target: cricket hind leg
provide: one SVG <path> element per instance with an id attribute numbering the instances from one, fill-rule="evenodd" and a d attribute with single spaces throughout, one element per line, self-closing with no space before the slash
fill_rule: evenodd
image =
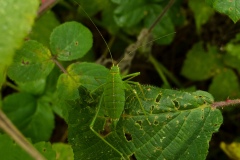
<path id="1" fill-rule="evenodd" d="M 130 80 L 135 77 L 141 74 L 139 73 L 141 72 L 137 72 L 135 73 L 129 74 L 122 77 L 122 79 L 126 79 L 124 81 L 128 84 L 133 84 L 138 86 L 141 91 L 144 98 L 146 101 L 146 98 L 142 88 L 139 82 L 129 81 Z M 133 92 L 134 88 L 133 90 L 131 86 L 127 87 L 130 88 Z"/>
<path id="2" fill-rule="evenodd" d="M 123 78 L 121 79 L 126 79 L 123 81 L 128 81 L 133 78 L 140 75 L 140 72 L 136 72 L 136 73 L 129 74 L 121 77 Z M 136 83 L 137 83 L 137 82 L 136 81 Z"/>
<path id="3" fill-rule="evenodd" d="M 130 81 L 126 81 L 128 87 L 127 88 L 131 90 L 136 97 L 144 114 L 146 119 L 149 124 L 151 124 L 149 120 L 148 121 L 148 116 L 146 115 L 148 115 L 143 106 L 138 94 L 137 94 L 136 90 L 132 88 L 129 84 L 137 85 L 141 91 L 143 95 L 145 100 L 146 100 L 146 98 L 142 88 L 140 84 L 141 83 Z"/>
<path id="4" fill-rule="evenodd" d="M 145 116 L 147 121 L 148 121 L 149 124 L 151 124 L 148 119 L 147 116 L 147 114 L 143 106 L 137 93 L 136 94 L 136 90 L 135 90 L 128 84 L 132 84 L 138 86 L 141 91 L 141 92 L 143 96 L 144 100 L 146 100 L 146 97 L 140 84 L 140 83 L 132 81 L 128 81 L 135 77 L 141 74 L 139 73 L 141 72 L 137 72 L 135 73 L 129 74 L 122 77 L 122 79 L 126 79 L 123 81 L 128 85 L 126 85 L 128 90 L 129 88 L 134 94 L 138 100 L 139 103 Z"/>
<path id="5" fill-rule="evenodd" d="M 103 93 L 101 97 L 100 96 L 100 101 L 98 106 L 97 107 L 96 114 L 95 114 L 93 119 L 90 124 L 90 126 L 89 126 L 93 133 L 98 137 L 104 142 L 108 145 L 121 156 L 122 159 L 125 160 L 125 159 L 122 153 L 119 151 L 111 144 L 107 141 L 96 131 L 95 131 L 93 127 L 94 125 L 100 110 L 101 105 L 103 100 Z"/>
<path id="6" fill-rule="evenodd" d="M 106 83 L 102 84 L 94 89 L 95 90 L 90 91 L 89 94 L 92 99 L 94 99 L 92 95 L 94 94 L 92 93 L 94 93 L 101 88 L 103 88 L 103 87 L 105 84 Z"/>

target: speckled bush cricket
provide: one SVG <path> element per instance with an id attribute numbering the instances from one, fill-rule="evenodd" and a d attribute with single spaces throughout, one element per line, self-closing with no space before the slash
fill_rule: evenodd
<path id="1" fill-rule="evenodd" d="M 125 102 L 125 89 L 128 89 L 132 91 L 135 95 L 138 100 L 141 107 L 145 116 L 147 116 L 139 97 L 137 93 L 129 84 L 131 84 L 138 85 L 141 90 L 143 90 L 138 82 L 128 81 L 132 78 L 139 75 L 141 73 L 139 72 L 138 72 L 121 77 L 119 68 L 118 66 L 113 64 L 109 72 L 109 74 L 106 80 L 106 83 L 102 86 L 104 90 L 99 102 L 96 113 L 90 125 L 90 129 L 101 139 L 113 149 L 117 152 L 123 157 L 122 153 L 119 151 L 102 137 L 99 133 L 95 131 L 93 127 L 99 112 L 100 108 L 104 106 L 104 113 L 106 117 L 108 117 L 113 125 L 113 129 L 115 130 L 118 122 L 124 110 Z M 128 79 L 124 81 L 121 79 L 124 79 L 126 78 Z"/>

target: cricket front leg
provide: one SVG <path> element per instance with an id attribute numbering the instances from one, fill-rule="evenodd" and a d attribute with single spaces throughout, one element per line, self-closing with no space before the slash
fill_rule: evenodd
<path id="1" fill-rule="evenodd" d="M 122 79 L 124 79 L 124 81 L 128 81 L 133 78 L 140 75 L 140 72 L 136 72 L 134 73 L 123 76 L 122 75 Z"/>

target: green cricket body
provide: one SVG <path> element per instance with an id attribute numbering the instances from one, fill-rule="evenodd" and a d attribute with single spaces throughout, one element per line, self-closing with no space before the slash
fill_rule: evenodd
<path id="1" fill-rule="evenodd" d="M 109 117 L 113 123 L 114 127 L 115 128 L 124 109 L 125 101 L 125 93 L 124 88 L 125 90 L 124 83 L 120 75 L 120 71 L 118 66 L 115 66 L 113 65 L 110 70 L 108 78 L 107 77 L 106 83 L 104 87 L 103 98 L 105 106 L 105 115 Z"/>

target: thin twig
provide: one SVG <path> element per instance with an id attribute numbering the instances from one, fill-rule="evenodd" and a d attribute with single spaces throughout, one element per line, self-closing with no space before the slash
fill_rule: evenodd
<path id="1" fill-rule="evenodd" d="M 58 1 L 59 0 L 46 0 L 44 3 L 43 2 L 39 8 L 38 12 L 38 16 L 42 15 L 43 13 L 55 5 Z"/>
<path id="2" fill-rule="evenodd" d="M 148 32 L 151 33 L 153 29 L 156 25 L 157 24 L 157 22 L 158 24 L 161 19 L 173 4 L 174 2 L 174 0 L 170 0 L 167 6 L 165 6 L 164 10 L 163 10 L 156 20 L 154 22 L 149 28 Z"/>
<path id="3" fill-rule="evenodd" d="M 68 131 L 67 128 L 64 132 L 64 133 L 61 138 L 60 141 L 61 142 L 65 142 L 68 137 Z"/>

